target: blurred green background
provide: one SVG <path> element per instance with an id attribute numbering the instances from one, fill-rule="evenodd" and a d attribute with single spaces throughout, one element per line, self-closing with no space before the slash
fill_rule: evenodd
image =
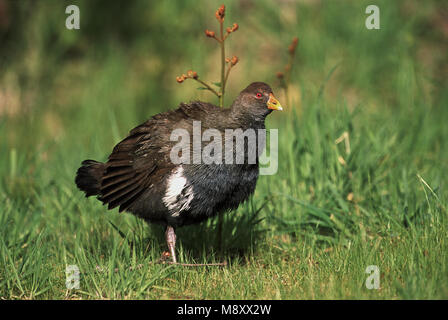
<path id="1" fill-rule="evenodd" d="M 144 290 L 132 291 L 132 284 L 121 284 L 124 293 L 117 293 L 115 280 L 90 280 L 96 284 L 78 295 L 82 297 L 133 298 L 336 298 L 448 298 L 447 279 L 446 221 L 448 152 L 446 139 L 448 135 L 448 7 L 445 1 L 357 1 L 289 0 L 267 1 L 242 0 L 228 1 L 62 1 L 0 0 L 0 207 L 2 267 L 0 272 L 1 296 L 9 298 L 69 297 L 63 285 L 65 264 L 74 261 L 81 265 L 146 261 L 144 253 L 136 258 L 114 238 L 119 237 L 106 220 L 130 222 L 126 232 L 132 233 L 137 222 L 130 215 L 104 214 L 105 208 L 92 199 L 85 200 L 74 184 L 74 175 L 81 161 L 88 158 L 104 161 L 113 147 L 132 128 L 158 112 L 176 108 L 180 102 L 198 99 L 217 103 L 216 98 L 191 81 L 178 84 L 174 78 L 190 69 L 197 71 L 202 79 L 219 82 L 219 49 L 214 40 L 204 37 L 205 28 L 217 31 L 218 25 L 213 13 L 222 2 L 226 4 L 225 26 L 238 22 L 240 29 L 229 37 L 226 48 L 228 56 L 237 55 L 240 60 L 230 75 L 226 98 L 227 106 L 245 86 L 254 81 L 270 83 L 286 111 L 271 114 L 267 127 L 279 128 L 279 174 L 261 177 L 251 205 L 238 210 L 235 220 L 258 211 L 263 219 L 257 230 L 269 230 L 255 248 L 253 238 L 244 240 L 244 253 L 249 248 L 254 260 L 225 274 L 198 271 L 189 283 L 180 275 L 170 284 L 151 278 Z M 373 257 L 391 272 L 389 286 L 379 293 L 362 291 L 364 269 Z M 275 76 L 288 61 L 287 46 L 296 35 L 299 41 L 287 100 Z M 188 230 L 201 235 L 191 238 L 186 250 L 199 246 L 191 256 L 207 259 L 209 247 L 202 253 L 201 246 L 213 222 L 184 230 L 182 237 L 188 243 Z M 80 7 L 81 30 L 67 30 L 65 7 L 74 3 Z M 380 30 L 367 30 L 365 9 L 370 3 L 380 7 Z M 256 274 L 267 264 L 273 267 L 254 283 L 245 273 Z M 349 138 L 351 150 L 334 142 L 345 132 Z M 204 276 L 215 280 L 217 285 L 206 290 L 202 287 Z M 125 258 L 109 257 L 113 248 L 124 250 Z M 92 248 L 91 256 L 80 258 L 77 249 Z M 350 282 L 354 277 L 360 280 L 344 290 L 339 281 Z M 286 279 L 277 286 L 270 281 L 274 275 Z M 300 278 L 290 265 L 298 265 Z M 234 243 L 227 243 L 227 251 L 232 252 Z M 239 233 L 228 224 L 229 234 Z M 319 258 L 321 269 L 312 269 Z"/>
<path id="2" fill-rule="evenodd" d="M 219 80 L 219 49 L 214 41 L 204 36 L 204 29 L 218 30 L 214 12 L 220 2 L 174 1 L 75 1 L 9 1 L 2 0 L 0 4 L 1 74 L 0 116 L 16 127 L 6 137 L 9 146 L 29 145 L 34 147 L 57 140 L 92 142 L 90 132 L 98 132 L 101 145 L 107 141 L 108 132 L 101 131 L 101 123 L 106 123 L 110 133 L 110 117 L 118 117 L 120 121 L 115 122 L 120 138 L 133 125 L 160 111 L 175 108 L 179 102 L 197 99 L 216 101 L 208 92 L 197 91 L 194 83 L 176 84 L 175 77 L 189 69 L 197 70 L 202 78 L 214 81 Z M 332 68 L 338 66 L 327 86 L 326 92 L 331 97 L 342 96 L 350 109 L 362 103 L 362 108 L 371 111 L 412 108 L 417 95 L 433 107 L 440 107 L 446 99 L 447 73 L 447 35 L 446 6 L 438 1 L 427 1 L 423 6 L 416 1 L 376 2 L 381 11 L 381 30 L 367 30 L 364 25 L 368 1 L 228 1 L 226 23 L 239 22 L 240 30 L 232 35 L 227 46 L 227 53 L 238 55 L 241 61 L 231 75 L 227 103 L 251 81 L 266 81 L 276 88 L 275 72 L 282 69 L 287 60 L 287 47 L 293 36 L 299 36 L 300 42 L 292 80 L 296 90 L 294 103 L 289 108 L 304 109 L 300 95 L 318 89 Z M 65 6 L 77 3 L 81 12 L 81 30 L 65 29 Z M 25 142 L 20 137 L 21 126 L 23 122 L 27 132 L 33 132 Z"/>

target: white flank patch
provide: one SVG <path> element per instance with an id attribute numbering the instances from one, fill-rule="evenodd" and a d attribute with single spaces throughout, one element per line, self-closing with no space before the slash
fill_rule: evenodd
<path id="1" fill-rule="evenodd" d="M 164 202 L 166 198 L 166 202 L 171 203 L 175 200 L 176 200 L 177 196 L 180 195 L 186 183 L 186 179 L 183 175 L 183 166 L 178 166 L 168 179 L 166 194 L 165 193 Z"/>
<path id="2" fill-rule="evenodd" d="M 183 167 L 179 165 L 174 171 L 168 178 L 167 187 L 165 195 L 162 200 L 169 210 L 172 211 L 172 216 L 175 217 L 179 215 L 181 211 L 188 209 L 193 198 L 194 197 L 192 187 L 190 186 L 183 192 L 185 188 L 187 180 L 183 174 Z"/>

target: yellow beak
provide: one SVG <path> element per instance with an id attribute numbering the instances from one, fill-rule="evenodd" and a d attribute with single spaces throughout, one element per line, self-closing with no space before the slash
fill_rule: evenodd
<path id="1" fill-rule="evenodd" d="M 279 101 L 276 99 L 272 93 L 270 93 L 270 96 L 268 101 L 267 104 L 268 109 L 277 110 L 283 111 L 281 110 L 283 110 L 281 105 Z"/>

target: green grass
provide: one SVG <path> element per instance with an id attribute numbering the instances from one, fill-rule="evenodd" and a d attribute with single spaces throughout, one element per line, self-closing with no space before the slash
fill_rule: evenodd
<path id="1" fill-rule="evenodd" d="M 230 77 L 227 103 L 250 81 L 271 82 L 286 111 L 273 113 L 267 121 L 268 128 L 279 128 L 279 169 L 276 175 L 260 177 L 255 194 L 247 203 L 225 217 L 223 253 L 215 251 L 216 219 L 178 230 L 178 258 L 184 262 L 229 262 L 228 267 L 191 268 L 154 264 L 166 249 L 161 226 L 149 226 L 132 215 L 109 211 L 94 199 L 85 199 L 74 183 L 74 174 L 83 159 L 105 160 L 115 143 L 122 139 L 131 128 L 160 111 L 174 108 L 181 100 L 200 99 L 216 102 L 212 96 L 188 82 L 178 86 L 175 76 L 192 68 L 212 80 L 220 77 L 215 67 L 218 50 L 202 33 L 204 28 L 215 26 L 213 15 L 216 5 L 207 3 L 199 9 L 195 1 L 148 4 L 144 0 L 125 10 L 79 0 L 82 15 L 81 32 L 71 33 L 63 28 L 64 3 L 37 4 L 29 17 L 25 5 L 15 5 L 14 39 L 21 41 L 7 42 L 0 63 L 1 100 L 0 109 L 0 299 L 448 299 L 448 198 L 446 173 L 448 168 L 448 97 L 446 77 L 440 75 L 446 66 L 446 43 L 436 24 L 440 4 L 436 1 L 377 2 L 381 10 L 381 31 L 368 31 L 364 27 L 366 1 L 349 1 L 302 4 L 261 2 L 255 9 L 236 1 L 228 2 L 228 23 L 236 21 L 241 27 L 232 37 L 228 52 L 237 54 L 241 60 Z M 300 38 L 297 61 L 292 75 L 291 100 L 287 103 L 273 76 L 286 61 L 286 46 L 295 34 Z M 66 265 L 77 265 L 81 273 L 80 290 L 66 290 Z M 380 268 L 380 290 L 368 290 L 365 285 L 369 264 Z M 336 139 L 346 135 L 351 148 Z"/>

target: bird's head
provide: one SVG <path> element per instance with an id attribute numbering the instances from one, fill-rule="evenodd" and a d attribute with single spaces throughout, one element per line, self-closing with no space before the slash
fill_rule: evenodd
<path id="1" fill-rule="evenodd" d="M 283 110 L 281 105 L 279 101 L 274 97 L 273 92 L 270 86 L 265 83 L 261 82 L 253 82 L 241 92 L 235 101 L 232 106 L 233 111 L 238 114 L 249 114 L 255 117 L 265 117 L 269 114 L 274 110 Z"/>

